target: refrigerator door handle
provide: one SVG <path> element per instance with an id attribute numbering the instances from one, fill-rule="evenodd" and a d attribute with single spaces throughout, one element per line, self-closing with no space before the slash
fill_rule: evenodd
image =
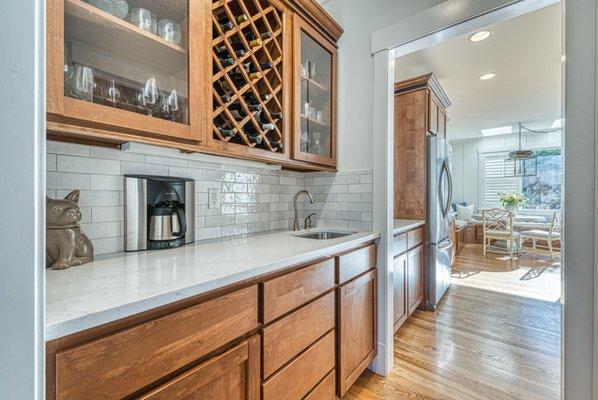
<path id="1" fill-rule="evenodd" d="M 451 239 L 449 238 L 447 238 L 438 245 L 438 250 L 445 250 L 453 246 L 453 243 Z"/>
<path id="2" fill-rule="evenodd" d="M 443 217 L 446 219 L 450 211 L 450 207 L 452 202 L 453 188 L 452 178 L 448 162 L 448 160 L 444 160 L 441 173 L 441 181 L 442 183 L 442 174 L 446 174 L 447 181 L 448 185 L 448 194 L 447 198 L 446 203 L 443 208 Z M 443 186 L 441 182 L 440 189 L 441 195 L 441 199 L 444 197 Z"/>

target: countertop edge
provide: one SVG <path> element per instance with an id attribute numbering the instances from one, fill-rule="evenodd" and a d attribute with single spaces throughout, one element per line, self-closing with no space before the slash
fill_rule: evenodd
<path id="1" fill-rule="evenodd" d="M 412 223 L 402 226 L 395 228 L 393 228 L 393 235 L 398 235 L 414 229 L 421 226 L 425 225 L 426 221 L 424 220 L 417 220 Z"/>
<path id="2" fill-rule="evenodd" d="M 380 235 L 376 233 L 371 233 L 364 236 L 298 255 L 267 264 L 241 272 L 183 288 L 178 290 L 157 295 L 122 305 L 117 307 L 104 310 L 67 320 L 45 325 L 45 341 L 47 342 L 80 332 L 92 328 L 166 305 L 250 279 L 254 279 L 263 275 L 283 270 L 294 266 L 337 254 L 355 247 L 362 243 L 378 239 Z"/>

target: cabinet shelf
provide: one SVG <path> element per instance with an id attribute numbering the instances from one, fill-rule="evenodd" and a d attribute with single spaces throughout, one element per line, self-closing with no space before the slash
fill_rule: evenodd
<path id="1" fill-rule="evenodd" d="M 165 41 L 160 37 L 149 32 L 142 30 L 130 23 L 114 16 L 80 0 L 65 0 L 65 14 L 67 35 L 71 40 L 88 44 L 94 47 L 99 47 L 108 52 L 127 59 L 142 60 L 146 59 L 148 63 L 170 73 L 175 73 L 187 67 L 188 63 L 188 50 L 178 45 Z"/>
<path id="2" fill-rule="evenodd" d="M 330 125 L 324 123 L 316 120 L 307 116 L 303 114 L 301 114 L 301 118 L 309 122 L 319 126 L 322 127 L 329 129 L 330 127 Z"/>
<path id="3" fill-rule="evenodd" d="M 330 90 L 320 83 L 308 77 L 302 75 L 301 78 L 302 81 L 305 81 L 311 84 L 323 92 L 327 93 L 328 95 L 330 92 Z"/>

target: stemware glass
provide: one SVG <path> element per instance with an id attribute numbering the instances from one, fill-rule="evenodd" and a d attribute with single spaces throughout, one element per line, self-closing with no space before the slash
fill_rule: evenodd
<path id="1" fill-rule="evenodd" d="M 116 83 L 114 79 L 110 79 L 108 86 L 106 90 L 106 100 L 111 103 L 113 107 L 116 107 L 116 103 L 121 100 L 121 94 L 120 90 L 116 85 Z"/>
<path id="2" fill-rule="evenodd" d="M 92 68 L 83 65 L 77 64 L 75 68 L 74 75 L 71 81 L 71 86 L 72 94 L 77 98 L 91 102 L 93 102 L 94 81 L 94 77 Z"/>
<path id="3" fill-rule="evenodd" d="M 165 93 L 165 100 L 164 98 L 162 109 L 165 116 L 174 122 L 180 110 L 180 106 L 177 89 L 173 89 L 167 96 Z"/>
<path id="4" fill-rule="evenodd" d="M 138 100 L 141 105 L 147 110 L 149 116 L 152 116 L 154 112 L 160 105 L 160 97 L 157 83 L 156 78 L 150 77 L 146 82 L 139 95 L 138 96 Z"/>

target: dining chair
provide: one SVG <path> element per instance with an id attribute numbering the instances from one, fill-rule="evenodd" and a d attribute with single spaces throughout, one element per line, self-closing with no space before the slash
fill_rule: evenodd
<path id="1" fill-rule="evenodd" d="M 540 229 L 525 230 L 520 232 L 521 239 L 521 243 L 525 242 L 526 240 L 531 239 L 533 244 L 532 253 L 535 254 L 536 248 L 536 242 L 539 240 L 544 240 L 547 242 L 551 258 L 551 260 L 554 260 L 554 253 L 552 243 L 555 241 L 560 241 L 561 237 L 561 215 L 560 211 L 555 211 L 550 225 L 548 231 Z"/>
<path id="2" fill-rule="evenodd" d="M 486 255 L 487 249 L 490 249 L 490 240 L 497 240 L 506 241 L 509 249 L 509 254 L 512 259 L 513 255 L 513 249 L 517 243 L 519 252 L 520 246 L 520 234 L 513 229 L 513 214 L 509 211 L 496 208 L 488 210 L 484 210 L 482 214 L 483 224 L 483 254 Z"/>

